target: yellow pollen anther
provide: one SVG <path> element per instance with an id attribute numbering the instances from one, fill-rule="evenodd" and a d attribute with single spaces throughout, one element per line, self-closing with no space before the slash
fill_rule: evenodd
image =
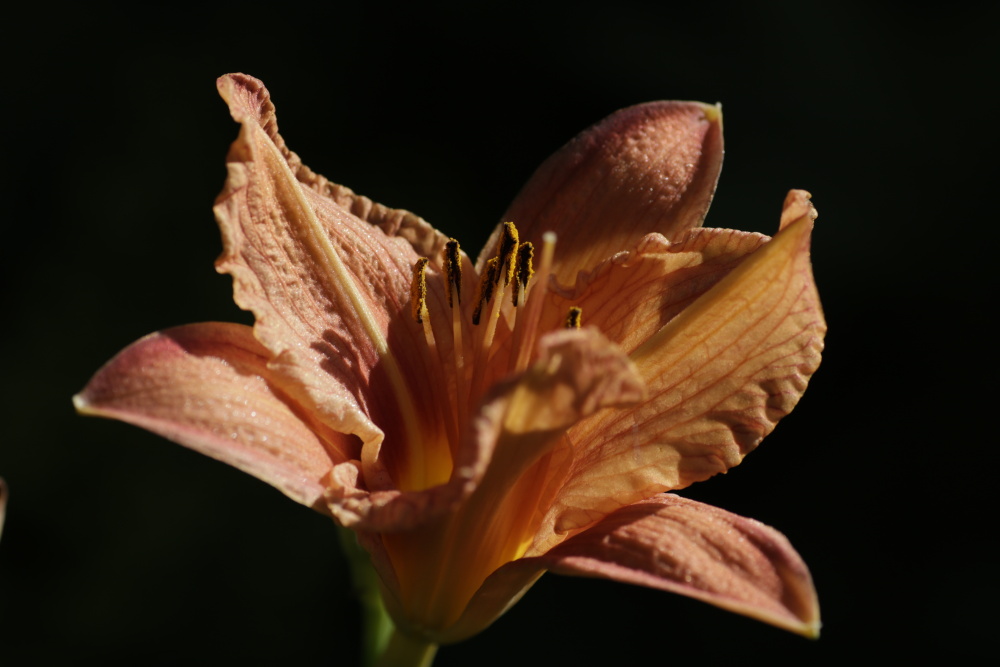
<path id="1" fill-rule="evenodd" d="M 499 267 L 498 257 L 495 257 L 488 260 L 481 276 L 478 288 L 477 299 L 472 318 L 472 323 L 478 326 L 483 307 L 491 300 L 494 288 L 498 281 Z"/>
<path id="2" fill-rule="evenodd" d="M 459 242 L 453 238 L 445 244 L 444 259 L 444 266 L 446 277 L 447 287 L 447 294 L 449 307 L 454 308 L 452 286 L 460 304 L 461 302 L 462 272 L 461 267 L 461 258 Z"/>
<path id="3" fill-rule="evenodd" d="M 500 240 L 498 244 L 497 257 L 500 263 L 500 270 L 504 276 L 504 286 L 508 285 L 514 276 L 519 237 L 517 230 L 513 222 L 503 222 L 503 229 Z M 499 281 L 499 274 L 495 279 Z"/>
<path id="4" fill-rule="evenodd" d="M 512 302 L 514 307 L 519 307 L 522 296 L 526 291 L 528 283 L 533 273 L 532 263 L 533 257 L 533 246 L 531 242 L 526 242 L 519 245 L 517 254 L 516 269 L 517 276 L 512 291 Z"/>
<path id="5" fill-rule="evenodd" d="M 565 325 L 566 329 L 578 329 L 581 327 L 582 309 L 577 307 L 570 308 L 566 318 Z"/>
<path id="6" fill-rule="evenodd" d="M 411 301 L 412 315 L 417 323 L 423 323 L 423 313 L 426 307 L 427 286 L 426 283 L 426 267 L 429 260 L 426 258 L 419 258 L 413 267 L 413 276 L 411 284 Z"/>

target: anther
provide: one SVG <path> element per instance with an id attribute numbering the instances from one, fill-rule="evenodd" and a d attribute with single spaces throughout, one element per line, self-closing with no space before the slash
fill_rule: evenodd
<path id="1" fill-rule="evenodd" d="M 504 222 L 500 240 L 498 244 L 497 257 L 500 263 L 500 271 L 502 271 L 504 276 L 504 286 L 508 285 L 514 276 L 515 270 L 516 257 L 519 239 L 517 230 L 513 222 Z M 494 279 L 499 281 L 499 275 Z"/>
<path id="2" fill-rule="evenodd" d="M 519 306 L 522 296 L 526 291 L 528 283 L 533 273 L 532 263 L 533 257 L 533 246 L 531 242 L 526 242 L 518 246 L 516 268 L 517 275 L 512 292 L 512 302 L 514 307 Z"/>
<path id="3" fill-rule="evenodd" d="M 578 329 L 581 327 L 582 309 L 578 307 L 571 307 L 567 315 L 565 322 L 565 327 L 568 329 Z"/>
<path id="4" fill-rule="evenodd" d="M 411 285 L 411 303 L 412 315 L 417 323 L 423 323 L 423 312 L 426 307 L 427 286 L 426 283 L 426 267 L 429 260 L 426 258 L 419 258 L 413 267 L 413 275 Z"/>
<path id="5" fill-rule="evenodd" d="M 454 308 L 455 304 L 453 301 L 456 297 L 460 305 L 461 301 L 462 276 L 461 263 L 461 258 L 459 242 L 453 238 L 445 244 L 444 259 L 444 266 L 447 284 L 447 294 L 449 307 Z M 453 286 L 454 291 L 457 296 L 453 298 L 452 291 Z"/>
<path id="6" fill-rule="evenodd" d="M 488 260 L 481 276 L 478 289 L 476 305 L 473 312 L 472 321 L 473 325 L 478 325 L 483 307 L 491 300 L 495 285 L 498 281 L 499 269 L 499 264 L 497 256 Z"/>

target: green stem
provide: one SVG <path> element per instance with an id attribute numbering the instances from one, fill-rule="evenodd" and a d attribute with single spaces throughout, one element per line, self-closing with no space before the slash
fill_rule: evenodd
<path id="1" fill-rule="evenodd" d="M 437 644 L 429 643 L 409 637 L 397 631 L 394 631 L 384 652 L 376 663 L 376 667 L 430 667 L 437 651 Z"/>
<path id="2" fill-rule="evenodd" d="M 380 595 L 378 576 L 371 564 L 369 555 L 358 543 L 353 531 L 338 527 L 341 546 L 350 568 L 354 587 L 362 608 L 362 664 L 368 667 L 430 667 L 437 651 L 437 645 L 408 637 L 397 631 L 385 608 Z"/>
<path id="3" fill-rule="evenodd" d="M 377 657 L 384 652 L 391 636 L 395 631 L 394 623 L 386 611 L 380 595 L 376 587 L 359 594 L 359 600 L 362 606 L 362 621 L 363 665 L 370 666 L 377 664 Z"/>
<path id="4" fill-rule="evenodd" d="M 372 667 L 378 658 L 385 651 L 390 637 L 394 631 L 394 625 L 385 608 L 378 588 L 378 576 L 371 565 L 370 558 L 366 551 L 360 547 L 353 531 L 337 526 L 342 550 L 347 560 L 350 570 L 355 593 L 361 605 L 362 617 L 362 665 Z"/>

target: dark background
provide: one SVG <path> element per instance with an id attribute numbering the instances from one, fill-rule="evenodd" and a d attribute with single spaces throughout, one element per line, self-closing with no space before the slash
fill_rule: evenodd
<path id="1" fill-rule="evenodd" d="M 648 3 L 622 0 L 529 11 L 509 2 L 488 10 L 458 3 L 421 7 L 222 3 L 184 14 L 169 6 L 125 13 L 89 8 L 8 18 L 0 30 L 4 66 L 2 147 L 4 360 L 0 470 L 12 492 L 0 553 L 0 655 L 5 666 L 44 661 L 170 664 L 301 662 L 356 665 L 359 622 L 332 525 L 257 480 L 129 426 L 74 416 L 69 399 L 112 354 L 147 332 L 197 320 L 249 321 L 230 301 L 230 280 L 212 269 L 220 244 L 210 208 L 224 180 L 224 156 L 237 131 L 215 89 L 214 78 L 230 70 L 251 73 L 269 85 L 287 143 L 315 170 L 387 205 L 413 210 L 475 250 L 535 166 L 577 132 L 620 107 L 664 97 L 724 103 L 727 160 L 708 225 L 773 233 L 788 188 L 810 189 L 819 212 L 812 260 L 830 327 L 825 358 L 802 403 L 741 467 L 683 492 L 782 529 L 811 566 L 824 612 L 824 636 L 815 643 L 677 596 L 605 582 L 547 576 L 495 626 L 466 643 L 441 649 L 435 664 L 594 664 L 653 658 L 658 663 L 760 659 L 786 664 L 838 664 L 857 655 L 974 657 L 996 627 L 994 429 L 989 430 L 995 342 L 985 324 L 996 292 L 994 184 L 996 71 L 989 66 L 998 23 L 996 3 L 888 11 L 859 3 Z"/>

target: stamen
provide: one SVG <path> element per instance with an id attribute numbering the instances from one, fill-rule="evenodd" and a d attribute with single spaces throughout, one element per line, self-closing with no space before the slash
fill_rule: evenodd
<path id="1" fill-rule="evenodd" d="M 426 284 L 426 267 L 429 260 L 426 258 L 419 258 L 413 267 L 413 276 L 411 284 L 411 309 L 412 315 L 415 321 L 422 324 L 424 322 L 423 313 L 426 308 L 427 285 Z"/>
<path id="2" fill-rule="evenodd" d="M 529 241 L 519 245 L 517 255 L 517 275 L 512 292 L 512 302 L 514 307 L 522 306 L 527 292 L 527 286 L 529 281 L 533 274 L 532 262 L 533 258 L 533 246 Z"/>
<path id="3" fill-rule="evenodd" d="M 495 285 L 498 281 L 498 276 L 499 268 L 498 258 L 495 257 L 488 260 L 481 276 L 478 288 L 476 305 L 473 312 L 472 321 L 474 325 L 479 325 L 482 310 L 492 297 Z"/>
<path id="4" fill-rule="evenodd" d="M 549 278 L 553 261 L 556 236 L 554 232 L 545 232 L 542 237 L 543 242 L 539 269 L 533 281 L 534 285 L 526 299 L 527 306 L 523 315 L 519 317 L 518 325 L 514 333 L 513 349 L 510 371 L 522 371 L 527 367 L 530 356 L 534 348 L 536 333 L 548 287 Z"/>
<path id="5" fill-rule="evenodd" d="M 444 252 L 444 263 L 448 301 L 452 315 L 452 326 L 455 387 L 457 403 L 457 410 L 450 443 L 453 461 L 459 461 L 460 439 L 464 426 L 467 422 L 467 404 L 463 397 L 469 394 L 465 373 L 462 308 L 458 307 L 461 303 L 461 287 L 462 279 L 460 246 L 457 240 L 451 239 L 446 244 Z"/>
<path id="6" fill-rule="evenodd" d="M 476 364 L 473 375 L 473 395 L 478 396 L 482 395 L 486 368 L 489 364 L 496 330 L 500 315 L 506 283 L 500 281 L 499 275 L 506 265 L 511 267 L 508 273 L 513 273 L 513 265 L 516 249 L 516 244 L 507 254 L 506 264 L 500 264 L 504 260 L 499 257 L 490 259 L 491 284 L 495 284 L 496 296 L 493 300 L 489 315 L 482 332 L 479 348 L 476 354 Z M 504 229 L 513 229 L 513 225 L 511 224 Z M 488 303 L 488 296 L 482 303 Z M 516 229 L 513 236 L 516 240 Z"/>
<path id="7" fill-rule="evenodd" d="M 514 276 L 515 270 L 515 264 L 519 238 L 516 227 L 513 222 L 504 222 L 500 240 L 498 244 L 497 257 L 500 263 L 500 270 L 504 276 L 504 286 L 508 285 Z"/>
<path id="8" fill-rule="evenodd" d="M 455 308 L 455 298 L 460 306 L 461 300 L 462 277 L 460 247 L 459 243 L 456 239 L 452 238 L 445 244 L 444 259 L 444 263 L 447 285 L 447 294 L 449 307 Z M 454 290 L 456 297 L 453 297 L 452 286 Z"/>
<path id="9" fill-rule="evenodd" d="M 420 440 L 411 452 L 412 464 L 400 483 L 407 486 L 403 488 L 423 489 L 441 482 L 442 475 L 446 480 L 455 459 L 454 454 L 450 452 L 447 457 L 437 448 L 424 449 Z M 439 355 L 427 307 L 427 289 L 426 272 L 429 260 L 421 257 L 413 264 L 411 288 L 411 314 L 415 321 L 422 326 L 427 353 L 433 358 Z M 441 401 L 435 401 L 434 405 L 439 423 L 448 424 L 448 419 Z M 442 474 L 447 468 L 447 475 Z M 449 445 L 452 438 L 449 434 Z"/>
<path id="10" fill-rule="evenodd" d="M 570 329 L 579 329 L 581 326 L 582 309 L 578 307 L 571 307 L 565 321 L 565 328 Z"/>

